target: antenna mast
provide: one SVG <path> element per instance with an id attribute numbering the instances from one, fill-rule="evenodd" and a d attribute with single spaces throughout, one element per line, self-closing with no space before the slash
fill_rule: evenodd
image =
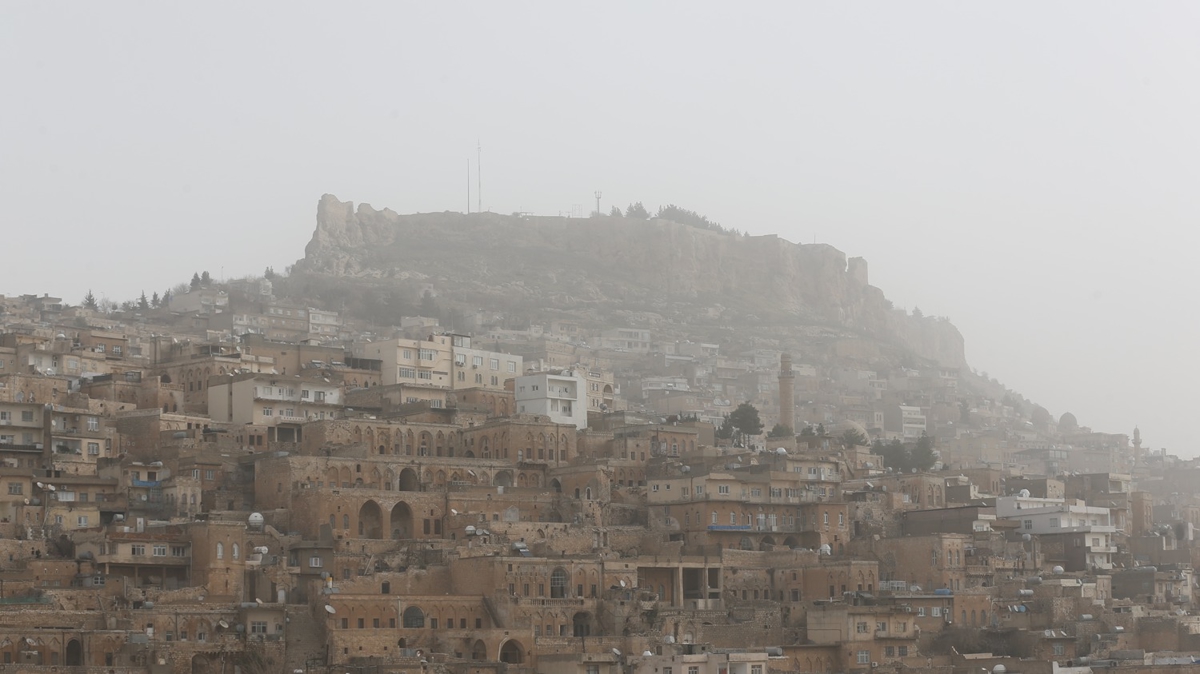
<path id="1" fill-rule="evenodd" d="M 466 213 L 469 214 L 471 213 L 470 208 L 470 170 L 469 157 L 467 163 L 467 192 Z"/>
<path id="2" fill-rule="evenodd" d="M 482 212 L 481 189 L 481 144 L 477 138 L 477 201 L 478 199 L 477 208 L 477 212 Z"/>
<path id="3" fill-rule="evenodd" d="M 601 216 L 602 214 L 600 210 L 600 202 L 602 195 L 601 191 L 597 190 L 594 194 L 596 201 L 596 211 L 597 217 Z"/>

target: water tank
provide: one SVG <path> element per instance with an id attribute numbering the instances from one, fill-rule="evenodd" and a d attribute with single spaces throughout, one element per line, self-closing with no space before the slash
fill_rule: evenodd
<path id="1" fill-rule="evenodd" d="M 1115 626 L 1114 628 L 1114 632 L 1119 633 L 1123 632 L 1125 627 L 1121 626 Z"/>
<path id="2" fill-rule="evenodd" d="M 1027 542 L 1031 541 L 1031 535 L 1027 533 L 1023 533 L 1025 534 L 1022 534 L 1022 540 L 1023 542 Z"/>
<path id="3" fill-rule="evenodd" d="M 1083 614 L 1079 617 L 1081 621 L 1089 621 L 1093 620 L 1094 616 L 1091 614 Z"/>
<path id="4" fill-rule="evenodd" d="M 1022 489 L 1018 492 L 1018 496 L 1024 498 L 1028 498 L 1031 496 L 1031 492 L 1027 489 Z"/>
<path id="5" fill-rule="evenodd" d="M 262 514 L 257 512 L 254 512 L 249 515 L 247 522 L 249 526 L 254 527 L 263 527 L 265 520 Z"/>
<path id="6" fill-rule="evenodd" d="M 819 554 L 826 555 L 831 555 L 832 550 L 830 545 L 826 544 L 822 544 L 818 550 Z"/>
<path id="7" fill-rule="evenodd" d="M 992 669 L 992 674 L 1005 674 L 1007 670 L 1006 669 L 1005 665 L 1001 664 L 996 664 Z"/>
<path id="8" fill-rule="evenodd" d="M 1023 597 L 1031 597 L 1034 595 L 1034 591 L 1030 589 L 1019 589 L 1018 592 L 1018 596 Z"/>
<path id="9" fill-rule="evenodd" d="M 1026 583 L 1030 585 L 1037 585 L 1042 583 L 1043 579 L 1039 576 L 1034 576 L 1026 579 Z"/>
<path id="10" fill-rule="evenodd" d="M 939 588 L 934 590 L 934 595 L 947 596 L 952 595 L 953 591 L 948 588 Z"/>
<path id="11" fill-rule="evenodd" d="M 1053 566 L 1052 572 L 1056 575 L 1061 575 L 1066 572 L 1064 568 L 1060 565 Z"/>

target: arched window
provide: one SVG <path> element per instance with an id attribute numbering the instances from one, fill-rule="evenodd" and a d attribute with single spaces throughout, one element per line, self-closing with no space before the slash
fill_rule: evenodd
<path id="1" fill-rule="evenodd" d="M 561 568 L 556 568 L 551 575 L 551 598 L 565 598 L 566 594 L 567 580 L 568 580 L 566 571 Z"/>
<path id="2" fill-rule="evenodd" d="M 218 542 L 216 548 L 216 558 L 220 560 L 220 559 L 224 559 L 224 546 L 222 542 Z"/>
<path id="3" fill-rule="evenodd" d="M 239 545 L 235 542 L 232 546 L 232 560 L 238 560 L 240 553 Z"/>
<path id="4" fill-rule="evenodd" d="M 344 514 L 343 517 L 343 529 L 349 530 L 350 527 L 349 518 L 348 514 Z"/>
<path id="5" fill-rule="evenodd" d="M 423 628 L 425 625 L 425 618 L 424 614 L 420 608 L 415 606 L 410 606 L 403 612 L 402 623 L 404 628 Z"/>

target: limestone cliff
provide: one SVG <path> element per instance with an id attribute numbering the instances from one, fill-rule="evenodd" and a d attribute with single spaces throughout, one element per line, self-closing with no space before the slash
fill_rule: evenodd
<path id="1" fill-rule="evenodd" d="M 866 263 L 856 258 L 850 265 L 844 253 L 828 245 L 799 245 L 774 236 L 738 236 L 665 221 L 604 217 L 598 218 L 526 217 L 491 214 L 434 213 L 405 215 L 346 202 L 326 194 L 318 205 L 316 230 L 298 267 L 302 271 L 342 276 L 387 277 L 420 275 L 453 283 L 476 301 L 516 294 L 550 306 L 588 305 L 598 308 L 645 306 L 648 302 L 686 307 L 736 307 L 741 315 L 775 323 L 791 321 L 841 328 L 901 344 L 919 356 L 954 366 L 964 366 L 963 338 L 949 322 L 912 318 L 892 309 L 880 290 L 867 284 Z"/>

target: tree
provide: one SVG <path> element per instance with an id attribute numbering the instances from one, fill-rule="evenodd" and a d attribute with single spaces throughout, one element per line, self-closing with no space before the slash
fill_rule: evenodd
<path id="1" fill-rule="evenodd" d="M 800 437 L 815 437 L 816 433 L 814 427 L 811 425 L 807 425 L 801 430 Z"/>
<path id="2" fill-rule="evenodd" d="M 264 278 L 268 280 L 272 280 L 276 278 L 276 274 L 271 266 L 267 266 L 264 272 Z"/>
<path id="3" fill-rule="evenodd" d="M 640 201 L 630 205 L 629 204 L 624 217 L 640 219 L 649 219 L 650 214 Z"/>
<path id="4" fill-rule="evenodd" d="M 788 426 L 778 423 L 776 423 L 767 436 L 770 438 L 778 438 L 789 437 L 793 435 L 792 431 Z"/>
<path id="5" fill-rule="evenodd" d="M 611 209 L 610 214 L 609 212 L 610 217 L 623 217 L 623 213 L 619 207 L 614 205 Z"/>
<path id="6" fill-rule="evenodd" d="M 170 300 L 172 297 L 172 291 L 169 289 L 164 292 L 164 293 L 160 302 L 161 306 L 166 307 L 169 305 Z"/>
<path id="7" fill-rule="evenodd" d="M 716 438 L 724 440 L 728 440 L 732 438 L 736 430 L 730 420 L 730 415 L 725 415 L 724 420 L 720 427 L 717 428 L 716 433 Z"/>
<path id="8" fill-rule="evenodd" d="M 819 423 L 816 429 L 816 435 L 822 437 L 826 435 L 826 430 L 823 423 Z"/>
<path id="9" fill-rule="evenodd" d="M 914 307 L 912 312 L 912 316 L 919 319 L 924 317 L 923 313 L 918 307 Z"/>
<path id="10" fill-rule="evenodd" d="M 98 310 L 99 306 L 97 301 L 92 291 L 91 292 L 90 288 L 83 300 L 84 307 L 91 310 Z"/>
<path id="11" fill-rule="evenodd" d="M 937 456 L 933 449 L 934 445 L 934 440 L 923 432 L 910 454 L 909 468 L 915 468 L 919 471 L 929 470 L 937 461 Z"/>
<path id="12" fill-rule="evenodd" d="M 843 432 L 840 438 L 844 447 L 869 446 L 869 440 L 864 434 L 855 429 L 851 428 Z"/>
<path id="13" fill-rule="evenodd" d="M 208 271 L 203 271 L 201 277 L 201 287 L 208 287 L 211 285 L 212 279 Z"/>
<path id="14" fill-rule="evenodd" d="M 150 300 L 150 306 L 157 309 L 160 305 L 160 297 L 156 290 L 154 291 Z"/>
<path id="15" fill-rule="evenodd" d="M 198 289 L 201 285 L 201 278 L 198 273 L 194 273 L 190 283 L 190 289 L 194 290 Z"/>
<path id="16" fill-rule="evenodd" d="M 696 212 L 673 205 L 660 206 L 655 217 L 703 229 L 723 232 L 727 231 L 721 225 Z"/>
<path id="17" fill-rule="evenodd" d="M 761 434 L 763 430 L 763 426 L 757 409 L 751 403 L 746 402 L 739 405 L 730 415 L 728 419 L 740 435 L 749 435 L 751 436 Z"/>
<path id="18" fill-rule="evenodd" d="M 150 309 L 150 302 L 147 297 L 143 290 L 138 300 L 138 308 L 144 311 Z"/>

